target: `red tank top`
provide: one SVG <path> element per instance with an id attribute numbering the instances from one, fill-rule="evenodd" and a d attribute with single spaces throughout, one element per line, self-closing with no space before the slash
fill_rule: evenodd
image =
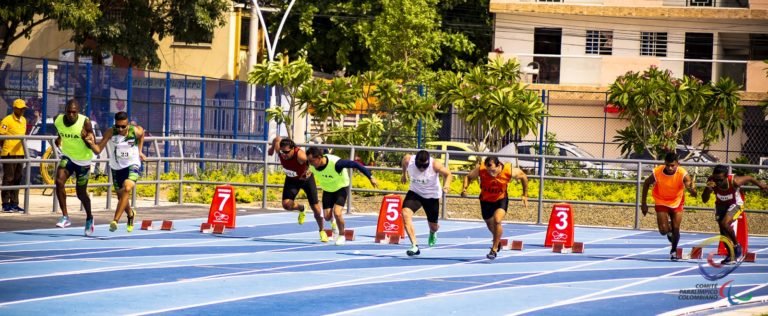
<path id="1" fill-rule="evenodd" d="M 308 167 L 308 161 L 301 165 L 298 161 L 298 151 L 301 149 L 298 147 L 294 147 L 293 154 L 290 158 L 286 159 L 279 155 L 281 164 L 285 173 L 288 178 L 301 179 L 306 179 L 306 175 Z"/>
<path id="2" fill-rule="evenodd" d="M 715 195 L 715 204 L 719 206 L 729 206 L 735 204 L 742 205 L 745 199 L 743 192 L 733 183 L 733 176 L 732 174 L 727 177 L 726 181 L 729 186 L 725 189 L 718 187 L 720 186 L 716 186 L 712 189 Z M 711 177 L 706 181 L 714 181 Z"/>

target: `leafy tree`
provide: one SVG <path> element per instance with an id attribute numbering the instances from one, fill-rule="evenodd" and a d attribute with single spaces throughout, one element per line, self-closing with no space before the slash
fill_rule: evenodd
<path id="1" fill-rule="evenodd" d="M 450 11 L 459 6 L 465 0 L 354 0 L 350 1 L 329 0 L 297 1 L 291 12 L 299 17 L 288 20 L 283 30 L 281 45 L 293 54 L 307 53 L 307 57 L 317 70 L 329 73 L 342 69 L 347 73 L 360 73 L 373 69 L 388 70 L 399 78 L 413 78 L 418 69 L 433 66 L 439 68 L 470 64 L 483 55 L 473 50 L 474 45 L 468 39 L 466 29 L 461 27 L 462 19 L 452 18 L 453 26 L 444 26 L 441 22 L 444 16 L 454 17 L 459 11 Z M 485 30 L 472 29 L 473 34 L 482 32 L 490 43 L 490 19 L 487 11 L 480 10 L 488 20 L 474 23 L 488 26 Z M 481 2 L 486 8 L 489 0 L 477 0 L 469 2 Z M 276 23 L 272 23 L 272 28 L 277 28 Z M 443 54 L 447 56 L 438 61 Z"/>
<path id="2" fill-rule="evenodd" d="M 287 128 L 288 137 L 293 139 L 294 126 L 294 122 L 297 112 L 300 112 L 306 105 L 301 102 L 298 97 L 301 90 L 305 83 L 309 82 L 312 77 L 312 66 L 308 64 L 304 58 L 299 58 L 287 63 L 278 58 L 279 61 L 263 61 L 262 63 L 255 65 L 248 75 L 248 82 L 252 84 L 276 86 L 281 86 L 288 101 L 288 113 L 285 113 L 282 108 L 278 105 L 267 110 L 267 119 L 275 121 L 278 125 L 284 123 Z"/>
<path id="3" fill-rule="evenodd" d="M 159 41 L 169 36 L 174 36 L 174 41 L 193 43 L 210 41 L 215 28 L 225 25 L 231 1 L 224 0 L 99 0 L 99 6 L 102 12 L 95 26 L 83 27 L 79 25 L 71 28 L 75 34 L 75 42 L 83 47 L 83 53 L 92 55 L 95 64 L 101 63 L 102 52 L 108 52 L 128 58 L 132 65 L 139 67 L 158 68 L 161 62 L 157 54 Z"/>
<path id="4" fill-rule="evenodd" d="M 505 145 L 501 143 L 502 136 L 511 133 L 519 135 L 536 134 L 538 125 L 542 123 L 543 118 L 546 114 L 544 105 L 534 91 L 526 90 L 524 85 L 519 81 L 520 76 L 519 63 L 513 59 L 505 61 L 497 57 L 486 65 L 474 67 L 466 73 L 453 73 L 447 72 L 442 74 L 435 87 L 438 104 L 445 106 L 453 105 L 457 110 L 459 115 L 466 122 L 472 143 L 476 150 L 483 150 L 486 146 L 495 152 Z"/>
<path id="5" fill-rule="evenodd" d="M 333 80 L 327 81 L 323 79 L 315 79 L 306 84 L 297 95 L 298 101 L 306 105 L 301 115 L 312 115 L 313 121 L 321 125 L 321 130 L 319 135 L 314 135 L 315 138 L 326 139 L 327 134 L 335 132 L 334 130 L 337 126 L 337 122 L 341 123 L 345 114 L 354 109 L 358 94 L 357 84 L 353 78 L 334 78 Z"/>
<path id="6" fill-rule="evenodd" d="M 473 46 L 464 35 L 446 33 L 440 30 L 441 19 L 436 8 L 439 0 L 380 0 L 382 10 L 371 23 L 360 26 L 361 34 L 365 40 L 365 45 L 370 51 L 372 67 L 389 71 L 390 77 L 403 78 L 406 82 L 415 79 L 417 75 L 440 58 L 442 46 L 450 45 L 461 51 L 468 52 Z"/>
<path id="7" fill-rule="evenodd" d="M 93 0 L 7 0 L 0 6 L 0 55 L 6 55 L 11 45 L 17 40 L 23 37 L 29 38 L 34 27 L 38 26 L 47 21 L 55 20 L 61 29 L 80 28 L 86 29 L 94 27 L 96 21 L 102 16 L 98 1 Z"/>
<path id="8" fill-rule="evenodd" d="M 706 83 L 693 77 L 673 78 L 669 70 L 661 70 L 653 66 L 642 72 L 629 72 L 619 78 L 609 87 L 609 101 L 621 110 L 619 116 L 629 122 L 629 126 L 619 131 L 614 140 L 620 143 L 622 154 L 632 152 L 641 153 L 645 148 L 657 159 L 664 152 L 672 150 L 681 142 L 683 135 L 696 128 L 702 132 L 703 138 L 698 145 L 707 148 L 713 143 L 723 138 L 727 132 L 734 132 L 741 125 L 743 109 L 739 104 L 740 97 L 738 91 L 741 87 L 729 78 L 725 77 L 714 83 Z"/>

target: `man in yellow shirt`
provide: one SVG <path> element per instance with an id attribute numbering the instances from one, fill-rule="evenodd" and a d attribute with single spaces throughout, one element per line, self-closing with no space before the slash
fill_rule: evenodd
<path id="1" fill-rule="evenodd" d="M 27 106 L 24 100 L 20 99 L 16 99 L 13 103 L 13 113 L 5 117 L 0 123 L 0 135 L 6 135 L 13 136 L 18 135 L 22 136 L 26 134 L 26 121 L 24 114 Z M 23 163 L 13 162 L 15 163 L 3 163 L 3 186 L 20 185 L 23 172 Z M 0 159 L 20 159 L 24 158 L 24 151 L 23 144 L 21 139 L 8 139 L 3 141 L 2 150 L 0 154 Z M 1 194 L 2 196 L 2 206 L 4 212 L 24 212 L 25 210 L 19 207 L 18 188 L 11 190 L 3 190 Z"/>
<path id="2" fill-rule="evenodd" d="M 658 230 L 661 235 L 666 235 L 671 244 L 670 258 L 673 262 L 679 259 L 676 255 L 676 251 L 680 238 L 680 227 L 683 216 L 684 199 L 685 197 L 684 192 L 687 188 L 692 197 L 696 198 L 697 194 L 693 181 L 685 169 L 679 166 L 678 155 L 673 152 L 669 152 L 665 156 L 663 165 L 654 168 L 652 175 L 647 178 L 643 184 L 641 202 L 641 209 L 644 216 L 648 213 L 647 194 L 650 185 L 654 186 L 652 193 L 654 199 Z"/>

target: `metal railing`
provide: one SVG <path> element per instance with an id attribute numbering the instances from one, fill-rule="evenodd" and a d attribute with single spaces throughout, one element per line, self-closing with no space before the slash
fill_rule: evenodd
<path id="1" fill-rule="evenodd" d="M 538 179 L 538 206 L 536 224 L 542 224 L 544 203 L 563 203 L 632 207 L 635 209 L 634 229 L 639 229 L 641 192 L 644 176 L 648 171 L 647 167 L 659 165 L 659 161 L 582 158 L 540 155 L 525 155 L 439 150 L 434 150 L 430 153 L 445 155 L 445 165 L 451 165 L 451 155 L 463 155 L 490 156 L 519 159 L 536 160 L 537 164 L 529 179 Z M 255 187 L 262 189 L 262 208 L 267 208 L 267 192 L 269 188 L 282 188 L 282 184 L 268 184 L 269 168 L 281 165 L 274 156 L 269 156 L 265 149 L 259 160 L 254 160 L 188 157 L 183 150 L 182 142 L 196 142 L 202 145 L 207 142 L 247 145 L 270 146 L 269 142 L 265 141 L 188 137 L 147 137 L 145 141 L 153 146 L 155 155 L 147 157 L 145 163 L 146 171 L 154 163 L 154 180 L 138 180 L 137 185 L 155 185 L 154 206 L 159 205 L 160 185 L 178 185 L 178 204 L 184 204 L 184 184 L 218 185 L 228 184 L 238 187 Z M 547 189 L 545 180 L 566 181 L 581 181 L 601 183 L 635 184 L 635 202 L 616 202 L 551 199 L 544 198 L 544 193 Z M 185 163 L 197 164 L 201 163 L 226 164 L 254 164 L 261 167 L 264 172 L 261 183 L 237 183 L 217 181 L 189 180 L 184 178 L 186 174 L 184 166 Z M 11 186 L 0 185 L 0 190 L 16 189 L 24 191 L 24 206 L 26 210 L 30 204 L 30 189 L 55 189 L 55 184 L 31 184 L 31 166 L 35 164 L 54 164 L 59 162 L 60 157 L 45 159 L 31 158 L 25 142 L 32 140 L 40 140 L 53 144 L 56 136 L 0 136 L 0 140 L 21 138 L 25 149 L 25 159 L 4 159 L 2 163 L 26 163 L 26 179 L 23 184 Z M 559 176 L 547 175 L 549 161 L 599 162 L 603 164 L 596 171 L 602 174 L 606 172 L 620 172 L 619 178 Z M 419 149 L 407 148 L 395 148 L 321 144 L 311 144 L 325 149 L 349 150 L 349 157 L 356 157 L 355 153 L 361 151 L 372 151 L 384 153 L 414 153 Z M 352 192 L 360 192 L 387 194 L 402 194 L 404 191 L 357 188 L 353 188 L 350 184 L 347 205 L 347 213 L 351 212 L 354 203 Z M 177 170 L 179 174 L 178 180 L 161 180 L 161 166 L 167 163 L 176 165 L 170 170 Z M 108 187 L 106 208 L 111 209 L 112 177 L 111 172 L 106 172 L 110 180 L 106 183 L 94 183 L 88 187 Z M 164 157 L 159 154 L 161 144 L 169 143 L 179 148 L 175 157 Z M 441 203 L 441 218 L 446 218 L 448 199 L 461 198 L 458 194 L 444 193 Z M 373 166 L 368 168 L 373 170 L 400 173 L 402 170 L 398 163 L 392 166 Z M 768 171 L 767 166 L 729 164 L 729 168 L 748 168 L 753 170 Z M 607 164 L 631 164 L 636 170 L 610 169 Z M 711 168 L 714 164 L 694 163 L 685 163 L 681 165 L 695 169 L 702 167 Z M 53 194 L 53 213 L 58 212 L 57 194 Z M 759 213 L 768 213 L 768 210 L 759 210 L 751 209 L 746 212 Z M 455 176 L 465 176 L 468 171 L 454 171 Z M 136 205 L 136 190 L 133 191 L 132 205 Z M 711 209 L 707 208 L 686 206 L 686 209 Z M 96 159 L 95 162 L 105 162 L 109 159 Z M 698 181 L 697 185 L 701 187 L 705 184 Z M 310 146 L 307 144 L 297 144 L 297 146 Z M 348 170 L 351 177 L 354 170 Z M 519 199 L 510 197 L 510 201 Z M 755 187 L 745 187 L 750 190 Z"/>

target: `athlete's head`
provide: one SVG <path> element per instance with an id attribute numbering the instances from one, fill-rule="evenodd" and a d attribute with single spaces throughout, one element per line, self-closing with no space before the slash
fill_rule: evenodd
<path id="1" fill-rule="evenodd" d="M 114 115 L 115 122 L 114 127 L 118 132 L 120 134 L 125 134 L 127 130 L 129 124 L 128 123 L 128 116 L 126 112 L 122 111 L 118 112 Z"/>
<path id="2" fill-rule="evenodd" d="M 283 157 L 284 158 L 290 158 L 293 154 L 295 146 L 295 143 L 289 138 L 285 138 L 280 140 L 279 147 L 279 155 Z"/>
<path id="3" fill-rule="evenodd" d="M 495 177 L 501 172 L 503 168 L 503 164 L 500 161 L 498 157 L 487 157 L 484 161 L 484 167 L 485 165 L 487 171 L 491 176 Z"/>
<path id="4" fill-rule="evenodd" d="M 306 153 L 307 157 L 309 163 L 316 168 L 322 167 L 323 163 L 323 153 L 321 149 L 317 147 L 310 147 L 307 151 Z"/>
<path id="5" fill-rule="evenodd" d="M 68 101 L 67 102 L 65 106 L 65 117 L 69 122 L 73 122 L 77 120 L 78 116 L 80 110 L 78 102 L 73 98 Z"/>
<path id="6" fill-rule="evenodd" d="M 714 167 L 710 180 L 714 182 L 718 185 L 722 185 L 725 181 L 727 179 L 728 171 L 728 167 L 727 167 L 723 165 L 718 165 Z"/>
<path id="7" fill-rule="evenodd" d="M 678 158 L 679 160 L 678 155 L 674 152 L 667 152 L 664 157 L 665 166 L 664 170 L 666 173 L 671 174 L 675 173 L 679 165 Z"/>
<path id="8" fill-rule="evenodd" d="M 425 150 L 421 150 L 416 154 L 415 159 L 415 166 L 421 171 L 423 171 L 427 169 L 429 165 L 430 157 L 429 153 Z"/>

